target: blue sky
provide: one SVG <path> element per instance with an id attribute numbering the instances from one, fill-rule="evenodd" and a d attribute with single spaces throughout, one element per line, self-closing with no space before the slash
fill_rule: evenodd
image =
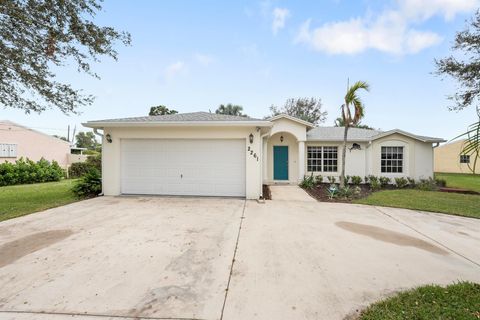
<path id="1" fill-rule="evenodd" d="M 0 118 L 7 119 L 53 134 L 66 135 L 66 125 L 77 126 L 77 132 L 85 129 L 79 124 L 88 120 L 147 115 L 150 106 L 162 104 L 182 112 L 215 110 L 222 103 L 241 104 L 248 115 L 259 118 L 268 115 L 270 104 L 282 105 L 288 97 L 319 97 L 329 114 L 325 125 L 332 125 L 339 112 L 347 81 L 365 80 L 371 84 L 371 92 L 362 95 L 367 108 L 364 123 L 384 130 L 399 128 L 415 133 L 452 139 L 475 120 L 473 107 L 457 113 L 449 111 L 446 96 L 454 92 L 455 84 L 449 80 L 444 81 L 433 75 L 435 59 L 448 55 L 456 31 L 461 30 L 478 6 L 478 0 L 417 0 L 389 1 L 371 0 L 353 1 L 337 0 L 311 1 L 145 1 L 107 0 L 95 21 L 99 24 L 112 26 L 131 32 L 133 45 L 125 48 L 118 44 L 119 58 L 118 62 L 105 58 L 93 67 L 102 80 L 80 74 L 68 66 L 57 73 L 58 78 L 96 96 L 95 104 L 80 110 L 82 114 L 67 116 L 56 110 L 26 115 L 19 110 L 2 109 Z"/>

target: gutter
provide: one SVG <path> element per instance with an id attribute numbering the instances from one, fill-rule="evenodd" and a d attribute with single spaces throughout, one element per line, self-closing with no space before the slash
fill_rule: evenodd
<path id="1" fill-rule="evenodd" d="M 266 121 L 177 121 L 173 122 L 161 121 L 139 122 L 118 122 L 100 121 L 96 122 L 90 122 L 82 123 L 83 126 L 91 128 L 118 127 L 140 127 L 179 126 L 203 126 L 207 127 L 216 126 L 224 126 L 253 127 L 251 126 L 260 127 L 272 127 L 273 123 Z"/>

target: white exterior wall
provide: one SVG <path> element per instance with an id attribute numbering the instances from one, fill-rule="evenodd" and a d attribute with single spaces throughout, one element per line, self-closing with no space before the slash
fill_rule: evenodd
<path id="1" fill-rule="evenodd" d="M 366 174 L 367 166 L 367 148 L 368 144 L 364 143 L 356 142 L 361 146 L 361 150 L 349 150 L 352 146 L 353 142 L 347 142 L 346 161 L 347 165 L 345 174 L 351 176 L 359 176 L 363 179 Z M 306 175 L 311 175 L 312 172 L 308 171 L 307 160 L 308 150 L 308 146 L 334 146 L 338 147 L 338 161 L 337 172 L 313 172 L 314 176 L 319 175 L 323 175 L 325 182 L 327 176 L 333 176 L 338 178 L 340 176 L 343 164 L 342 161 L 342 152 L 343 142 L 315 142 L 311 141 L 306 143 L 305 165 Z"/>
<path id="2" fill-rule="evenodd" d="M 373 141 L 370 149 L 372 162 L 371 163 L 371 174 L 378 176 L 384 176 L 392 178 L 399 177 L 410 177 L 415 179 L 419 179 L 433 177 L 433 148 L 431 143 L 425 143 L 400 134 L 392 134 L 392 135 Z M 403 173 L 381 173 L 381 146 L 404 146 L 404 162 Z"/>
<path id="3" fill-rule="evenodd" d="M 273 174 L 274 169 L 273 152 L 274 146 L 288 146 L 288 181 L 278 181 L 281 183 L 287 182 L 293 184 L 297 184 L 299 179 L 298 170 L 298 142 L 296 138 L 291 134 L 286 132 L 280 132 L 275 134 L 268 139 L 267 146 L 267 183 L 274 183 Z M 284 138 L 283 142 L 279 141 L 281 136 L 285 137 Z"/>
<path id="4" fill-rule="evenodd" d="M 154 128 L 128 127 L 124 128 L 118 127 L 116 128 L 105 128 L 102 146 L 103 162 L 102 160 L 103 193 L 106 195 L 119 195 L 121 192 L 121 139 L 225 139 L 245 139 L 247 149 L 250 145 L 252 151 L 258 155 L 261 147 L 260 134 L 255 127 L 161 127 Z M 246 199 L 258 199 L 261 193 L 261 159 L 257 160 L 246 149 Z M 108 143 L 105 139 L 105 134 L 110 134 L 112 139 L 112 143 Z M 248 138 L 251 132 L 254 136 L 254 140 L 251 145 Z"/>

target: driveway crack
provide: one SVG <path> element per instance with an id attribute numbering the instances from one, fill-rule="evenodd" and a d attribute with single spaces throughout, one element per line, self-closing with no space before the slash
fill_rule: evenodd
<path id="1" fill-rule="evenodd" d="M 235 261 L 237 252 L 240 235 L 244 218 L 245 218 L 245 212 L 247 200 L 245 200 L 244 203 L 242 212 L 242 216 L 241 216 L 238 230 L 237 235 L 235 247 L 233 256 L 230 268 L 230 271 L 225 292 L 224 300 L 223 303 L 220 318 L 220 320 L 223 320 L 224 312 L 228 295 L 231 280 Z"/>
<path id="2" fill-rule="evenodd" d="M 374 206 L 374 208 L 382 214 L 390 218 L 398 223 L 399 223 L 413 231 L 434 242 L 440 246 L 444 248 L 475 265 L 480 268 L 480 263 L 477 262 L 458 252 L 454 250 L 433 238 L 420 231 L 404 222 L 383 211 L 378 207 Z"/>

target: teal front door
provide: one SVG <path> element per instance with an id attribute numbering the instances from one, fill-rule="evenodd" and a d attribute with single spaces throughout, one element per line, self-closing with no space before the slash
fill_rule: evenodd
<path id="1" fill-rule="evenodd" d="M 288 146 L 274 146 L 273 149 L 274 171 L 274 180 L 288 180 Z"/>

